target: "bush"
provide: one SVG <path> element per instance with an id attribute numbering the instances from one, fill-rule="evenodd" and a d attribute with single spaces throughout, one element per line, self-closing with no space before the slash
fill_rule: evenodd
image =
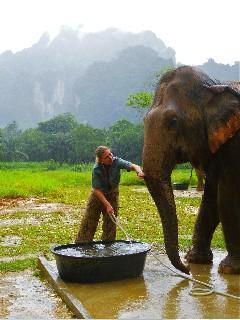
<path id="1" fill-rule="evenodd" d="M 91 171 L 93 167 L 93 164 L 91 163 L 78 163 L 80 164 L 75 164 L 71 169 L 71 171 L 78 172 L 84 172 Z"/>
<path id="2" fill-rule="evenodd" d="M 47 164 L 47 170 L 55 170 L 59 168 L 60 166 L 60 164 L 54 160 L 52 159 L 48 161 Z"/>

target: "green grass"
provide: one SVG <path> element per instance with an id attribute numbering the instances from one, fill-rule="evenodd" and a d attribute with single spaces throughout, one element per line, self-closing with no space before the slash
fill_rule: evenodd
<path id="1" fill-rule="evenodd" d="M 36 270 L 37 266 L 37 259 L 31 258 L 33 259 L 15 260 L 17 261 L 10 262 L 0 263 L 0 273 L 9 272 L 13 271 L 11 272 L 21 271 L 27 269 L 29 269 Z"/>
<path id="2" fill-rule="evenodd" d="M 91 169 L 93 165 L 93 163 L 83 163 L 67 164 L 65 163 L 61 164 L 53 160 L 49 160 L 51 161 L 33 162 L 0 162 L 0 170 L 25 170 L 38 171 L 59 170 L 69 170 L 78 172 L 82 172 L 91 171 Z"/>
<path id="3" fill-rule="evenodd" d="M 46 255 L 50 254 L 49 248 L 54 244 L 60 244 L 73 242 L 79 226 L 79 222 L 85 207 L 87 198 L 91 188 L 91 172 L 72 171 L 69 167 L 68 169 L 51 171 L 47 170 L 16 169 L 0 170 L 0 198 L 26 197 L 36 197 L 45 202 L 59 202 L 72 205 L 80 210 L 72 210 L 64 212 L 27 212 L 1 213 L 0 219 L 25 219 L 26 223 L 14 225 L 14 224 L 1 227 L 0 236 L 0 240 L 7 236 L 19 236 L 23 241 L 17 246 L 0 246 L 0 257 L 15 257 L 29 254 Z M 156 208 L 148 192 L 138 192 L 137 189 L 144 187 L 144 181 L 137 178 L 135 173 L 123 172 L 120 188 L 120 205 L 119 214 L 121 223 L 129 234 L 135 239 L 152 243 L 158 243 L 163 244 L 163 233 L 160 218 Z M 191 237 L 196 216 L 193 214 L 200 203 L 200 198 L 177 198 L 176 203 L 179 225 L 179 244 L 181 250 L 186 250 L 191 244 Z M 27 258 L 23 260 L 15 260 L 11 262 L 0 262 L 0 272 L 24 270 L 26 268 L 36 269 L 37 262 L 37 258 Z M 222 232 L 219 227 L 215 233 L 212 243 L 212 247 L 221 248 L 225 248 Z M 190 169 L 181 169 L 173 172 L 173 181 L 183 181 L 190 176 Z M 35 218 L 40 224 L 34 225 L 27 223 L 28 218 Z M 117 235 L 117 239 L 125 239 L 125 234 L 118 228 Z M 96 233 L 96 239 L 100 239 L 101 235 L 101 225 L 100 223 Z M 195 176 L 192 182 L 195 183 Z"/>
<path id="4" fill-rule="evenodd" d="M 37 171 L 25 170 L 21 171 L 15 170 L 0 170 L 0 197 L 3 198 L 31 197 L 35 197 L 37 196 L 41 197 L 48 196 L 61 193 L 61 190 L 66 189 L 73 187 L 80 187 L 86 185 L 90 185 L 91 177 L 91 172 L 87 172 L 83 173 L 82 172 L 64 171 Z"/>
<path id="5" fill-rule="evenodd" d="M 135 192 L 136 188 L 121 187 L 120 218 L 129 234 L 131 234 L 133 238 L 144 241 L 156 243 L 159 242 L 163 243 L 163 234 L 160 217 L 154 204 L 149 194 L 141 192 Z M 193 228 L 196 217 L 189 208 L 193 207 L 198 208 L 200 203 L 200 198 L 176 198 L 176 205 L 179 224 L 179 245 L 181 250 L 184 250 L 191 245 L 191 236 L 193 232 Z M 215 233 L 212 243 L 213 247 L 224 248 L 225 244 L 224 243 L 221 229 L 219 227 Z M 119 229 L 118 231 L 120 238 L 125 236 Z"/>
<path id="6" fill-rule="evenodd" d="M 183 182 L 188 183 L 190 182 L 190 186 L 196 186 L 197 184 L 197 179 L 196 174 L 194 170 L 192 171 L 192 175 L 191 182 L 190 179 L 191 173 L 191 169 L 187 169 L 183 168 L 185 169 L 174 170 L 172 174 L 172 182 Z"/>
<path id="7" fill-rule="evenodd" d="M 73 188 L 78 191 L 82 189 L 83 186 L 90 187 L 91 183 L 91 171 L 83 172 L 75 172 L 70 170 L 38 171 L 33 171 L 29 169 L 21 170 L 12 169 L 14 170 L 0 170 L 0 198 L 35 197 L 48 197 L 60 199 L 61 197 L 65 198 L 65 192 L 67 192 Z M 137 178 L 135 172 L 123 172 L 121 181 L 121 185 L 125 186 L 136 185 L 145 185 L 144 181 Z M 178 182 L 189 181 L 190 176 L 190 172 L 187 168 L 183 170 L 175 170 L 172 175 L 172 180 Z M 196 177 L 194 174 L 192 180 L 192 185 L 196 185 Z"/>

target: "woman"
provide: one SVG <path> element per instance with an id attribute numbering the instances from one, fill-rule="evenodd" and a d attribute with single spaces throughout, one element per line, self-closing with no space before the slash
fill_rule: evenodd
<path id="1" fill-rule="evenodd" d="M 112 221 L 110 216 L 113 212 L 115 216 L 117 216 L 118 210 L 119 185 L 120 179 L 120 170 L 125 169 L 128 171 L 135 171 L 140 179 L 144 179 L 144 174 L 140 166 L 137 165 L 117 157 L 114 157 L 109 148 L 105 146 L 99 146 L 96 150 L 96 163 L 93 169 L 92 176 L 92 187 L 93 189 L 88 200 L 87 207 L 76 238 L 76 243 L 91 241 L 93 240 L 100 217 L 101 213 L 103 214 L 102 237 L 102 241 L 108 241 L 115 240 L 116 236 L 116 225 Z"/>

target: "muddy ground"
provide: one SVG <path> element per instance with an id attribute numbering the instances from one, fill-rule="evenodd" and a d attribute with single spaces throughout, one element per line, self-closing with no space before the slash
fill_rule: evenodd
<path id="1" fill-rule="evenodd" d="M 29 270 L 18 272 L 11 272 L 0 274 L 0 319 L 70 319 L 75 318 L 71 312 L 48 284 L 47 282 L 35 275 L 33 271 Z M 43 199 L 39 203 L 38 199 L 33 198 L 29 199 L 0 199 L 0 213 L 8 213 L 22 211 L 28 212 L 32 211 L 36 212 L 51 212 L 65 210 L 76 210 L 76 207 L 57 203 L 42 203 Z M 183 191 L 177 190 L 174 191 L 175 197 L 201 197 L 203 193 L 193 190 L 185 190 Z M 0 245 L 18 245 L 21 239 L 17 237 L 2 240 Z M 19 221 L 20 219 L 10 219 L 0 221 L 0 227 L 4 227 L 4 225 L 24 223 L 27 221 Z M 39 223 L 39 221 L 32 219 L 31 224 Z M 1 261 L 7 261 L 5 257 Z M 146 191 L 146 189 L 140 190 L 137 191 Z M 25 259 L 26 255 L 21 258 Z"/>
<path id="2" fill-rule="evenodd" d="M 54 290 L 50 287 L 46 281 L 35 275 L 35 274 L 31 269 L 19 272 L 10 272 L 0 274 L 0 319 L 70 319 L 75 318 L 71 311 L 67 308 L 60 298 L 55 294 Z M 43 212 L 41 213 L 60 211 L 76 210 L 76 207 L 71 206 L 58 203 L 43 203 L 44 199 L 39 200 L 34 198 L 28 199 L 0 199 L 0 210 L 1 214 L 8 213 L 23 212 Z M 5 226 L 28 223 L 33 224 L 39 224 L 42 222 L 37 219 L 33 218 L 24 219 L 0 219 L 0 226 L 1 228 Z M 21 238 L 16 236 L 10 236 L 0 240 L 0 245 L 2 246 L 17 245 L 21 243 Z M 11 261 L 17 257 L 4 257 L 6 258 L 0 258 L 1 261 Z M 24 259 L 31 256 L 37 256 L 35 255 L 24 255 L 22 256 L 17 256 L 18 260 Z"/>

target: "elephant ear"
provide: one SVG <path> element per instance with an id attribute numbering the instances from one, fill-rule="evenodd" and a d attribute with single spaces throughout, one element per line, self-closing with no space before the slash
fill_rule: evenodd
<path id="1" fill-rule="evenodd" d="M 236 132 L 240 129 L 240 93 L 233 88 L 227 85 L 214 85 L 210 86 L 204 86 L 212 93 L 212 97 L 206 106 L 205 113 L 206 124 L 207 126 L 208 142 L 211 153 L 216 153 L 220 146 L 225 143 L 228 139 L 232 138 Z"/>

